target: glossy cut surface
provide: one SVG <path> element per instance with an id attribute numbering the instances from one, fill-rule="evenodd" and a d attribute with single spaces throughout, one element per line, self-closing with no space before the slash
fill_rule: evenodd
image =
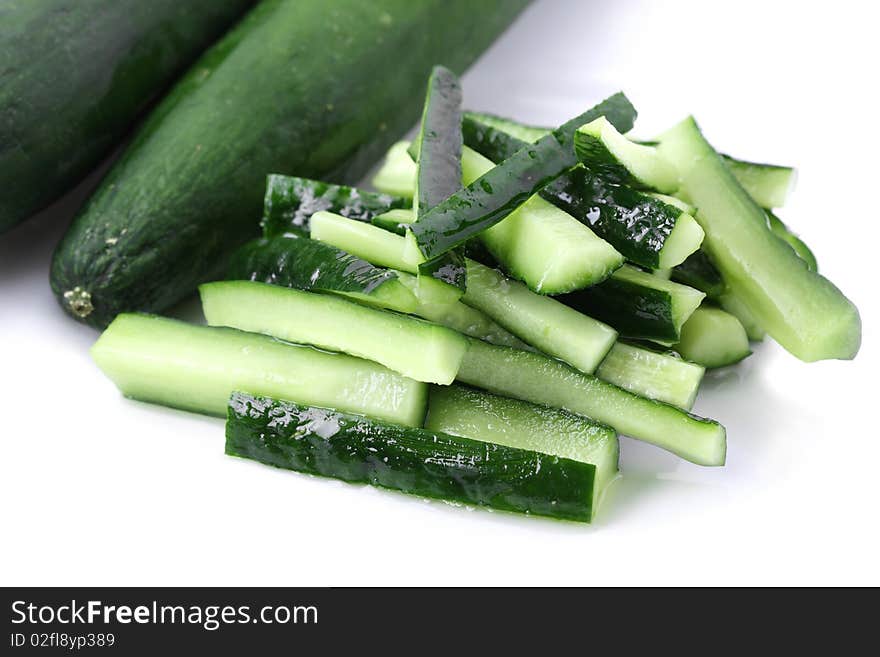
<path id="1" fill-rule="evenodd" d="M 591 464 L 417 428 L 409 428 L 319 408 L 310 408 L 285 401 L 234 393 L 229 402 L 226 430 L 226 453 L 295 471 L 381 487 L 421 496 L 511 511 L 586 522 L 592 518 L 592 497 L 596 468 Z"/>
<path id="2" fill-rule="evenodd" d="M 190 63 L 242 15 L 256 0 L 73 0 L 4 0 L 0 5 L 0 203 L 0 234 L 55 200 L 93 169 L 119 142 L 148 104 Z"/>

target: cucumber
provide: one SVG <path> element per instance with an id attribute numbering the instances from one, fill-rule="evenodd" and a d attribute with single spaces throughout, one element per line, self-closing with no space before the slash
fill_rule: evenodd
<path id="1" fill-rule="evenodd" d="M 531 349 L 530 347 L 496 323 L 485 314 L 459 301 L 445 304 L 418 302 L 416 308 L 411 312 L 416 316 L 452 329 L 465 335 L 483 340 L 495 344 L 514 347 L 521 349 Z M 408 287 L 414 294 L 418 294 L 418 282 L 416 277 L 402 272 L 398 272 L 401 283 Z"/>
<path id="2" fill-rule="evenodd" d="M 569 412 L 494 395 L 456 385 L 445 387 L 433 387 L 429 399 L 429 409 L 425 424 L 427 430 L 463 437 L 573 460 L 593 465 L 595 473 L 590 505 L 593 516 L 598 508 L 605 489 L 618 475 L 619 442 L 613 429 Z"/>
<path id="3" fill-rule="evenodd" d="M 698 207 L 697 219 L 706 233 L 704 247 L 730 289 L 745 305 L 763 329 L 785 348 L 800 359 L 808 362 L 831 358 L 852 359 L 858 351 L 861 340 L 861 325 L 858 310 L 830 281 L 810 270 L 788 245 L 773 234 L 763 211 L 740 186 L 723 161 L 704 138 L 692 117 L 688 118 L 664 134 L 658 147 L 661 154 L 678 167 L 682 180 L 680 192 L 686 201 Z"/>
<path id="4" fill-rule="evenodd" d="M 587 373 L 593 372 L 614 344 L 618 333 L 611 327 L 578 312 L 552 298 L 535 294 L 520 282 L 507 278 L 498 271 L 469 260 L 468 265 L 468 287 L 463 299 L 466 304 L 478 309 L 526 343 Z"/>
<path id="5" fill-rule="evenodd" d="M 814 272 L 818 272 L 818 264 L 815 256 L 812 251 L 797 235 L 792 232 L 785 223 L 770 210 L 765 211 L 770 229 L 775 235 L 787 243 L 795 253 L 799 257 L 805 262 L 809 270 Z"/>
<path id="6" fill-rule="evenodd" d="M 387 152 L 380 167 L 371 180 L 371 185 L 381 192 L 391 195 L 412 199 L 416 186 L 416 166 L 408 152 L 411 145 L 411 141 L 399 141 L 392 145 Z"/>
<path id="7" fill-rule="evenodd" d="M 621 134 L 605 117 L 600 117 L 578 128 L 574 136 L 574 147 L 579 160 L 589 169 L 602 172 L 610 179 L 665 193 L 675 192 L 678 187 L 678 174 L 675 168 L 660 155 L 655 147 L 634 143 Z"/>
<path id="8" fill-rule="evenodd" d="M 740 184 L 758 205 L 764 208 L 781 208 L 796 185 L 797 171 L 792 167 L 773 165 L 739 160 L 726 155 L 722 155 L 725 164 Z"/>
<path id="9" fill-rule="evenodd" d="M 226 429 L 226 453 L 286 469 L 396 490 L 417 495 L 503 510 L 588 522 L 592 516 L 596 468 L 591 464 L 425 430 L 382 423 L 376 420 L 319 408 L 311 408 L 288 402 L 236 393 L 230 398 Z"/>
<path id="10" fill-rule="evenodd" d="M 92 347 L 91 354 L 98 366 L 127 397 L 205 414 L 224 416 L 229 395 L 236 389 L 372 416 L 408 426 L 420 426 L 423 422 L 428 386 L 394 373 L 378 364 L 341 354 L 333 354 L 306 347 L 284 343 L 269 337 L 230 329 L 199 326 L 161 317 L 135 314 L 120 314 Z"/>
<path id="11" fill-rule="evenodd" d="M 0 4 L 0 139 L 0 234 L 54 201 L 92 170 L 116 146 L 153 98 L 248 9 L 255 0 L 150 0 L 6 0 Z"/>
<path id="12" fill-rule="evenodd" d="M 375 216 L 409 206 L 408 199 L 370 192 L 351 187 L 284 175 L 272 174 L 267 177 L 263 210 L 262 227 L 264 237 L 270 238 L 290 233 L 307 235 L 309 230 L 309 220 L 312 214 L 321 211 L 328 211 L 353 219 L 370 222 Z"/>
<path id="13" fill-rule="evenodd" d="M 128 147 L 74 221 L 54 255 L 51 278 L 53 289 L 67 313 L 94 326 L 104 326 L 121 310 L 163 310 L 223 272 L 234 249 L 257 235 L 255 218 L 260 214 L 266 174 L 280 172 L 345 184 L 356 182 L 376 160 L 416 119 L 422 100 L 411 91 L 421 85 L 440 56 L 451 70 L 461 71 L 479 55 L 525 6 L 525 0 L 488 0 L 477 7 L 464 0 L 373 0 L 336 0 L 332 5 L 314 0 L 264 0 L 192 67 L 141 126 Z"/>
<path id="14" fill-rule="evenodd" d="M 671 278 L 678 282 L 704 292 L 709 299 L 718 299 L 725 290 L 725 284 L 720 274 L 704 251 L 698 249 L 683 262 L 672 269 Z"/>
<path id="15" fill-rule="evenodd" d="M 209 325 L 229 327 L 256 333 L 261 333 L 294 343 L 307 344 L 372 360 L 417 381 L 448 384 L 453 381 L 467 347 L 464 337 L 450 329 L 407 316 L 366 307 L 340 298 L 250 281 L 225 281 L 205 284 L 199 287 L 203 311 Z"/>
<path id="16" fill-rule="evenodd" d="M 376 226 L 352 220 L 327 212 L 319 212 L 312 216 L 310 223 L 311 238 L 329 244 L 378 266 L 401 270 L 413 274 L 419 274 L 419 265 L 425 261 L 417 250 L 408 249 L 406 238 Z M 464 292 L 457 286 L 448 284 L 430 276 L 420 276 L 417 295 L 423 303 L 449 304 L 459 300 Z"/>
<path id="17" fill-rule="evenodd" d="M 472 338 L 457 378 L 460 382 L 498 394 L 569 411 L 611 426 L 618 432 L 668 450 L 694 463 L 710 466 L 724 465 L 726 450 L 726 431 L 718 422 L 697 417 L 670 405 L 638 396 L 595 377 L 578 371 L 559 361 L 540 354 L 492 345 Z"/>
<path id="18" fill-rule="evenodd" d="M 743 327 L 750 341 L 762 341 L 766 336 L 766 332 L 758 323 L 754 315 L 743 302 L 734 294 L 729 290 L 727 290 L 715 300 L 723 310 L 732 315 L 738 320 Z"/>
<path id="19" fill-rule="evenodd" d="M 379 308 L 385 308 L 407 313 L 413 312 L 418 304 L 414 294 L 398 280 L 398 276 L 394 271 L 375 267 L 366 261 L 324 243 L 304 238 L 291 236 L 257 239 L 241 247 L 233 256 L 226 279 L 256 281 L 304 290 L 333 293 Z"/>
<path id="20" fill-rule="evenodd" d="M 718 308 L 704 306 L 696 310 L 681 330 L 681 341 L 671 347 L 685 358 L 708 368 L 716 368 L 734 364 L 742 360 L 751 354 L 747 332 L 736 317 Z"/>
<path id="21" fill-rule="evenodd" d="M 413 223 L 415 217 L 411 209 L 394 209 L 375 216 L 371 220 L 372 224 L 383 229 L 402 236 L 406 234 L 406 230 L 409 224 Z"/>
<path id="22" fill-rule="evenodd" d="M 672 354 L 658 352 L 626 343 L 616 342 L 597 369 L 595 374 L 598 378 L 641 396 L 667 403 L 689 411 L 693 406 L 705 369 L 702 365 L 687 361 Z"/>
<path id="23" fill-rule="evenodd" d="M 682 326 L 705 298 L 705 294 L 693 288 L 638 269 L 631 266 L 626 265 L 600 284 L 559 298 L 563 303 L 612 326 L 624 337 L 664 342 L 678 340 Z"/>
<path id="24" fill-rule="evenodd" d="M 579 166 L 564 173 L 545 187 L 540 193 L 541 197 L 581 222 L 630 261 L 650 269 L 667 268 L 677 265 L 698 248 L 702 238 L 702 231 L 687 211 L 677 206 L 674 197 L 655 198 L 651 193 L 643 193 L 625 186 L 609 182 L 604 177 Z M 502 160 L 531 143 L 516 136 L 530 137 L 541 128 L 532 128 L 494 117 L 487 119 L 487 115 L 466 113 L 462 123 L 465 143 L 490 160 L 498 161 Z"/>
<path id="25" fill-rule="evenodd" d="M 521 142 L 534 143 L 552 131 L 551 127 L 540 127 L 528 125 L 511 119 L 488 113 L 465 111 L 462 124 L 482 125 L 492 129 L 490 139 L 494 140 L 502 135 L 508 135 Z"/>
<path id="26" fill-rule="evenodd" d="M 575 130 L 581 125 L 603 115 L 609 118 L 623 132 L 630 130 L 637 113 L 623 94 L 618 93 L 558 128 L 532 145 L 519 151 L 467 186 L 432 209 L 411 228 L 421 253 L 428 259 L 435 257 L 460 245 L 473 236 L 496 224 L 548 183 L 576 163 L 572 144 Z"/>
<path id="27" fill-rule="evenodd" d="M 500 222 L 481 233 L 479 237 L 494 259 L 512 276 L 524 282 L 534 291 L 545 294 L 558 294 L 593 285 L 605 279 L 623 264 L 623 256 L 608 243 L 594 234 L 589 228 L 539 196 L 532 196 Z M 470 148 L 463 148 L 463 183 L 471 183 L 492 170 L 494 163 Z"/>

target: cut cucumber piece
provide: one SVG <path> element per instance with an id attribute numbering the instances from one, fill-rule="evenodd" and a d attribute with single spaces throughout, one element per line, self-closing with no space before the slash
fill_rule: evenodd
<path id="1" fill-rule="evenodd" d="M 636 112 L 623 94 L 618 93 L 560 127 L 534 144 L 519 151 L 470 184 L 433 208 L 412 227 L 421 253 L 429 260 L 462 244 L 467 240 L 499 222 L 548 183 L 576 163 L 573 147 L 573 135 L 578 126 L 604 115 L 617 124 L 624 132 L 631 129 Z"/>
<path id="2" fill-rule="evenodd" d="M 605 279 L 623 264 L 623 256 L 587 227 L 539 196 L 532 196 L 503 220 L 479 235 L 491 254 L 512 276 L 523 281 L 534 291 L 546 294 L 558 294 L 593 285 Z M 468 184 L 478 179 L 494 167 L 494 162 L 465 146 L 462 159 L 464 183 Z"/>
<path id="3" fill-rule="evenodd" d="M 337 294 L 371 306 L 409 313 L 414 311 L 418 303 L 414 294 L 398 280 L 398 275 L 392 270 L 375 267 L 366 261 L 327 244 L 302 237 L 282 237 L 256 239 L 241 247 L 233 256 L 226 278 L 230 280 L 249 280 L 305 290 Z"/>
<path id="4" fill-rule="evenodd" d="M 595 372 L 598 378 L 641 396 L 667 403 L 690 411 L 693 404 L 706 369 L 701 365 L 686 361 L 672 354 L 662 353 L 617 341 Z"/>
<path id="5" fill-rule="evenodd" d="M 806 264 L 810 271 L 818 272 L 818 264 L 815 256 L 809 247 L 796 235 L 772 212 L 766 211 L 769 226 L 772 232 L 778 237 L 787 243 L 792 249 Z"/>
<path id="6" fill-rule="evenodd" d="M 617 337 L 617 332 L 607 325 L 580 313 L 552 298 L 536 294 L 521 283 L 507 278 L 498 271 L 468 260 L 468 288 L 463 298 L 465 303 L 483 312 L 496 322 L 525 342 L 547 354 L 563 360 L 583 372 L 592 373 L 611 348 Z"/>
<path id="7" fill-rule="evenodd" d="M 390 231 L 402 236 L 405 235 L 408 225 L 415 221 L 415 216 L 412 209 L 394 209 L 382 214 L 374 216 L 371 220 L 372 224 L 385 230 Z"/>
<path id="8" fill-rule="evenodd" d="M 380 363 L 393 370 L 418 381 L 448 384 L 453 381 L 467 347 L 464 337 L 452 330 L 414 318 L 362 306 L 339 298 L 249 281 L 228 281 L 203 284 L 199 289 L 206 321 L 213 326 L 226 326 L 357 356 Z"/>
<path id="9" fill-rule="evenodd" d="M 717 299 L 725 290 L 725 285 L 721 275 L 702 249 L 691 254 L 684 262 L 672 269 L 671 276 L 673 280 L 704 292 L 708 298 Z"/>
<path id="10" fill-rule="evenodd" d="M 696 417 L 676 407 L 635 395 L 595 377 L 575 370 L 564 363 L 541 354 L 492 345 L 478 340 L 470 340 L 470 345 L 458 374 L 458 381 L 499 394 L 570 411 L 608 425 L 620 433 L 664 448 L 694 463 L 711 466 L 724 465 L 726 450 L 726 431 L 717 422 Z"/>
<path id="11" fill-rule="evenodd" d="M 424 417 L 428 386 L 397 374 L 376 363 L 341 354 L 328 353 L 308 347 L 284 343 L 269 337 L 230 329 L 191 325 L 180 321 L 150 315 L 120 314 L 102 334 L 91 350 L 92 357 L 100 368 L 127 397 L 205 414 L 224 416 L 230 393 L 237 389 L 367 415 L 409 426 L 420 426 Z"/>
<path id="12" fill-rule="evenodd" d="M 615 431 L 609 427 L 566 411 L 494 395 L 473 389 L 455 385 L 446 387 L 434 387 L 429 398 L 429 410 L 424 427 L 429 430 L 559 457 L 594 465 L 595 469 L 594 484 L 590 506 L 594 514 L 608 485 L 616 478 L 618 473 L 619 443 Z"/>
<path id="13" fill-rule="evenodd" d="M 410 141 L 400 141 L 391 146 L 386 155 L 382 165 L 373 178 L 371 182 L 376 189 L 386 194 L 412 199 L 416 185 L 416 178 L 417 172 L 415 163 L 407 152 L 410 145 Z"/>
<path id="14" fill-rule="evenodd" d="M 791 167 L 749 162 L 722 155 L 723 161 L 742 187 L 757 204 L 764 208 L 778 208 L 783 207 L 795 186 L 797 178 L 797 170 Z"/>
<path id="15" fill-rule="evenodd" d="M 230 398 L 226 427 L 226 453 L 286 469 L 396 490 L 417 495 L 503 510 L 587 522 L 592 518 L 596 468 L 591 464 L 416 428 L 409 428 L 320 408 L 310 408 L 289 402 L 237 393 Z"/>
<path id="16" fill-rule="evenodd" d="M 539 194 L 542 198 L 569 214 L 611 245 L 631 262 L 652 269 L 671 267 L 677 264 L 699 247 L 703 235 L 693 230 L 675 230 L 677 222 L 685 216 L 677 206 L 608 180 L 603 176 L 579 166 L 564 173 L 545 187 Z M 465 143 L 492 161 L 501 161 L 529 144 L 496 126 L 505 126 L 517 134 L 523 132 L 500 120 L 491 125 L 480 122 L 474 114 L 466 114 L 462 125 Z"/>
<path id="17" fill-rule="evenodd" d="M 675 341 L 679 339 L 680 329 L 706 296 L 703 292 L 643 271 L 625 264 L 607 280 L 598 285 L 559 298 L 565 304 L 612 326 L 623 336 L 635 339 L 646 339 L 654 341 Z"/>
<path id="18" fill-rule="evenodd" d="M 329 211 L 349 218 L 368 222 L 375 216 L 396 208 L 408 208 L 409 202 L 404 198 L 364 191 L 356 188 L 302 178 L 274 174 L 267 177 L 262 224 L 264 237 L 275 237 L 287 233 L 308 234 L 310 217 L 318 211 Z"/>
<path id="19" fill-rule="evenodd" d="M 725 311 L 734 316 L 738 320 L 745 330 L 750 341 L 762 341 L 766 336 L 766 331 L 760 326 L 752 313 L 738 297 L 730 291 L 726 289 L 715 301 Z"/>
<path id="20" fill-rule="evenodd" d="M 693 206 L 672 195 L 663 194 L 656 192 L 647 192 L 646 194 L 649 196 L 674 207 L 692 216 L 696 213 L 696 208 Z"/>
<path id="21" fill-rule="evenodd" d="M 736 317 L 718 308 L 705 306 L 698 309 L 685 324 L 682 329 L 680 342 L 671 347 L 685 358 L 708 368 L 717 368 L 737 363 L 751 354 L 748 337 L 745 329 Z"/>
<path id="22" fill-rule="evenodd" d="M 697 217 L 706 234 L 704 247 L 730 289 L 752 313 L 761 327 L 785 348 L 800 359 L 808 362 L 831 358 L 852 359 L 858 351 L 861 340 L 861 325 L 858 310 L 831 282 L 809 269 L 787 244 L 772 234 L 763 211 L 737 182 L 723 161 L 704 138 L 692 117 L 688 118 L 667 132 L 658 147 L 661 154 L 678 167 L 682 180 L 681 194 L 685 200 L 699 207 Z"/>
<path id="23" fill-rule="evenodd" d="M 523 349 L 530 349 L 530 347 L 478 310 L 467 305 L 459 300 L 449 304 L 441 304 L 426 302 L 418 302 L 412 314 L 435 323 L 445 326 L 465 335 L 487 341 L 491 343 Z M 418 278 L 399 271 L 400 281 L 417 296 L 418 290 Z"/>
<path id="24" fill-rule="evenodd" d="M 424 261 L 417 249 L 408 248 L 407 237 L 398 235 L 374 225 L 360 222 L 327 212 L 318 212 L 311 218 L 310 227 L 312 239 L 329 244 L 378 266 L 405 271 L 414 274 L 419 274 L 419 266 Z M 453 303 L 461 298 L 463 290 L 456 286 L 447 284 L 430 276 L 420 276 L 418 296 L 422 302 L 444 304 Z"/>
<path id="25" fill-rule="evenodd" d="M 491 114 L 469 111 L 465 111 L 463 118 L 463 126 L 470 122 L 474 124 L 481 124 L 491 128 L 495 131 L 509 135 L 519 141 L 527 143 L 534 143 L 551 132 L 553 128 L 545 127 L 538 127 L 525 124 L 506 118 Z"/>
<path id="26" fill-rule="evenodd" d="M 574 148 L 579 160 L 590 170 L 601 171 L 622 182 L 656 190 L 663 193 L 672 193 L 678 189 L 678 172 L 654 147 L 633 142 L 623 136 L 604 116 L 596 119 L 578 128 L 574 136 Z"/>

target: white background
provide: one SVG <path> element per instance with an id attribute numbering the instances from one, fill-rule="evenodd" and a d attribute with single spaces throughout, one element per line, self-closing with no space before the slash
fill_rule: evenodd
<path id="1" fill-rule="evenodd" d="M 729 439 L 728 466 L 704 470 L 644 444 L 622 438 L 622 479 L 614 485 L 595 525 L 585 526 L 465 509 L 329 480 L 307 477 L 223 456 L 223 421 L 124 400 L 89 360 L 88 350 L 97 333 L 64 317 L 48 290 L 47 270 L 52 248 L 79 199 L 77 195 L 0 239 L 0 584 L 40 585 L 689 584 L 880 584 L 878 527 L 880 451 L 877 411 L 878 233 L 876 104 L 877 24 L 865 2 L 628 2 L 538 2 L 464 77 L 466 105 L 539 123 L 558 124 L 618 89 L 624 89 L 640 111 L 637 133 L 651 135 L 692 112 L 717 148 L 745 158 L 800 165 L 799 188 L 782 216 L 815 249 L 822 270 L 860 306 L 864 327 L 863 349 L 856 361 L 803 365 L 774 344 L 763 344 L 742 366 L 708 376 L 695 410 L 727 424 Z"/>

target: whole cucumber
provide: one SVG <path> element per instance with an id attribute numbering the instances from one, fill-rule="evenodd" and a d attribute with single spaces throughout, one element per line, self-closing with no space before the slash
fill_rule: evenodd
<path id="1" fill-rule="evenodd" d="M 512 22 L 528 0 L 419 0 L 264 0 L 236 27 L 202 57 L 155 110 L 80 213 L 56 250 L 51 271 L 52 287 L 67 312 L 90 325 L 105 326 L 119 311 L 161 311 L 187 295 L 200 283 L 222 274 L 233 249 L 258 233 L 266 174 L 283 173 L 344 183 L 354 182 L 417 119 L 428 74 L 435 63 L 461 72 Z"/>
<path id="2" fill-rule="evenodd" d="M 0 234 L 55 200 L 95 167 L 121 139 L 148 103 L 255 2 L 250 0 L 44 0 L 3 0 L 0 4 Z"/>

